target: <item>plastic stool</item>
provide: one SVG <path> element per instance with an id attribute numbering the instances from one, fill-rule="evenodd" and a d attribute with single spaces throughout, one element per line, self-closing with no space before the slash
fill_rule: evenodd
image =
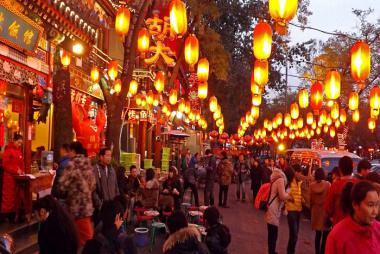
<path id="1" fill-rule="evenodd" d="M 150 251 L 151 253 L 155 244 L 156 238 L 157 229 L 158 230 L 164 228 L 165 228 L 165 231 L 167 231 L 166 225 L 164 223 L 158 222 L 153 222 L 151 225 L 151 232 L 150 247 Z"/>
<path id="2" fill-rule="evenodd" d="M 191 204 L 189 203 L 182 203 L 181 206 L 181 208 L 185 214 L 186 216 L 188 214 L 188 210 L 190 206 L 191 208 Z"/>

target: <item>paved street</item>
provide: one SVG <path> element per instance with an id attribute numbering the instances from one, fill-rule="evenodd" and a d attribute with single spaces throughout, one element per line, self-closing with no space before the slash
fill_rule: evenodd
<path id="1" fill-rule="evenodd" d="M 230 228 L 232 239 L 229 249 L 229 254 L 267 254 L 267 233 L 266 224 L 264 220 L 264 212 L 254 209 L 252 202 L 243 203 L 236 200 L 235 195 L 236 185 L 231 185 L 229 192 L 229 204 L 230 208 L 219 208 L 223 216 L 223 222 Z M 310 221 L 301 218 L 301 225 L 297 247 L 297 254 L 310 254 L 314 253 L 314 232 L 311 231 Z M 280 254 L 286 254 L 286 250 L 288 238 L 288 227 L 286 217 L 283 216 L 280 226 L 278 243 L 277 246 L 277 252 Z M 158 240 L 152 253 L 159 254 L 162 245 L 163 235 L 160 235 Z M 150 253 L 149 248 L 139 249 L 139 253 Z M 203 190 L 199 190 L 201 203 L 203 200 Z M 217 198 L 218 190 L 219 186 L 216 186 L 215 193 L 215 198 Z"/>
<path id="2" fill-rule="evenodd" d="M 236 201 L 235 195 L 235 185 L 231 185 L 229 196 L 230 199 L 229 204 L 230 208 L 226 209 L 222 208 L 220 209 L 223 215 L 223 222 L 230 228 L 232 236 L 232 242 L 229 249 L 231 254 L 241 254 L 246 253 L 265 254 L 267 250 L 267 233 L 266 224 L 264 220 L 264 212 L 255 209 L 252 203 L 243 203 Z M 302 219 L 297 248 L 297 254 L 305 254 L 314 253 L 314 232 L 311 231 L 310 221 Z M 278 254 L 286 253 L 286 250 L 288 238 L 288 227 L 286 217 L 283 216 L 280 226 L 279 237 L 277 247 Z"/>

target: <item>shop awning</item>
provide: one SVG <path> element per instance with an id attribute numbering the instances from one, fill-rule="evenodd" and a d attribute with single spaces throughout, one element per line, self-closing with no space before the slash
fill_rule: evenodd
<path id="1" fill-rule="evenodd" d="M 186 138 L 191 136 L 190 135 L 181 131 L 177 130 L 169 130 L 171 131 L 163 132 L 162 135 L 165 135 L 174 136 Z"/>

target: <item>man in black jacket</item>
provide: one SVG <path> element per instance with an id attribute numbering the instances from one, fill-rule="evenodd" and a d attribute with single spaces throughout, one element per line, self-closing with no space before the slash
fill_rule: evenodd
<path id="1" fill-rule="evenodd" d="M 207 234 L 205 240 L 205 242 L 211 254 L 227 254 L 228 252 L 227 248 L 231 241 L 231 237 L 229 229 L 224 225 L 220 223 L 220 213 L 216 207 L 210 207 L 205 210 L 204 215 L 205 220 L 207 229 L 206 230 Z"/>
<path id="2" fill-rule="evenodd" d="M 205 153 L 206 158 L 205 162 L 206 174 L 206 179 L 204 193 L 204 204 L 205 206 L 214 205 L 214 185 L 216 178 L 217 174 L 216 165 L 216 159 L 214 155 L 212 153 L 211 149 L 207 149 Z"/>
<path id="3" fill-rule="evenodd" d="M 119 190 L 117 180 L 116 173 L 111 165 L 112 153 L 109 148 L 102 148 L 99 152 L 99 161 L 94 167 L 94 173 L 96 181 L 96 189 L 93 195 L 93 200 L 95 208 L 94 216 L 95 214 L 94 220 L 96 220 L 96 213 L 100 211 L 103 202 L 112 200 L 119 194 Z"/>

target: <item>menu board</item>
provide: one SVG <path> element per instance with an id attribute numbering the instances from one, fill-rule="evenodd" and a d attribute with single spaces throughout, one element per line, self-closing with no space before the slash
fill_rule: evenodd
<path id="1" fill-rule="evenodd" d="M 168 147 L 163 147 L 162 152 L 161 169 L 162 172 L 168 172 L 169 170 L 170 154 L 170 148 Z"/>
<path id="2" fill-rule="evenodd" d="M 133 165 L 135 165 L 139 171 L 140 169 L 140 154 L 122 152 L 120 158 L 120 165 L 126 169 L 125 173 L 127 176 L 130 172 L 130 167 Z"/>

